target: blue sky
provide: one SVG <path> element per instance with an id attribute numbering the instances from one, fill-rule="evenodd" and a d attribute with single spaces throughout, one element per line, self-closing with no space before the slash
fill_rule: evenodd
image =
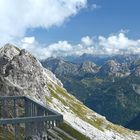
<path id="1" fill-rule="evenodd" d="M 130 31 L 127 33 L 128 37 L 135 39 L 139 38 L 140 36 L 140 1 L 138 0 L 88 0 L 88 4 L 87 8 L 83 8 L 77 15 L 72 17 L 62 25 L 59 27 L 52 27 L 48 29 L 36 28 L 38 29 L 31 30 L 33 29 L 27 30 L 26 36 L 35 36 L 38 41 L 45 43 L 51 43 L 56 42 L 60 40 L 67 40 L 70 42 L 78 43 L 82 36 L 98 36 L 100 35 L 107 36 L 110 34 L 119 32 L 122 29 Z M 92 9 L 92 8 L 93 3 L 97 5 L 97 9 Z"/>
<path id="2" fill-rule="evenodd" d="M 0 0 L 0 42 L 1 46 L 7 43 L 11 43 L 21 48 L 27 49 L 29 51 L 34 55 L 40 59 L 45 59 L 52 56 L 55 57 L 60 56 L 77 55 L 81 55 L 85 53 L 100 55 L 105 54 L 111 55 L 129 53 L 135 53 L 140 54 L 140 0 L 25 0 L 11 0 Z"/>

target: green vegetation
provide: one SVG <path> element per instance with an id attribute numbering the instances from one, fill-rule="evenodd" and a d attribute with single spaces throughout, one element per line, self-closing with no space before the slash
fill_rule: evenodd
<path id="1" fill-rule="evenodd" d="M 90 110 L 79 101 L 73 96 L 68 94 L 65 90 L 57 85 L 54 86 L 50 85 L 48 86 L 51 94 L 51 98 L 48 100 L 52 100 L 49 102 L 53 104 L 53 100 L 51 99 L 55 98 L 62 102 L 63 105 L 67 107 L 69 107 L 69 111 L 71 111 L 80 118 L 84 121 L 92 125 L 96 128 L 102 131 L 108 130 L 112 130 L 118 132 L 120 134 L 125 135 L 123 136 L 131 134 L 132 132 L 135 133 L 135 132 L 129 130 L 121 126 L 115 125 L 110 123 L 103 118 L 97 117 L 96 116 L 94 112 Z M 69 124 L 64 124 L 59 127 L 62 127 L 68 134 L 70 130 L 70 129 L 67 125 Z M 110 93 L 111 87 L 108 87 L 110 88 L 105 90 L 106 94 Z M 118 93 L 120 97 L 119 97 L 120 99 L 124 97 L 122 96 L 121 98 L 121 94 Z M 68 127 L 68 132 L 64 129 L 67 129 L 64 127 Z M 67 140 L 69 139 L 64 138 Z M 72 133 L 71 135 L 73 136 Z"/>
<path id="2" fill-rule="evenodd" d="M 65 88 L 69 93 L 73 95 L 91 109 L 104 116 L 110 121 L 117 124 L 125 126 L 132 120 L 137 116 L 140 111 L 140 95 L 134 89 L 134 85 L 138 86 L 137 90 L 139 90 L 140 78 L 138 74 L 139 70 L 140 61 L 139 56 L 135 55 L 117 55 L 117 56 L 102 58 L 98 57 L 91 59 L 90 63 L 85 61 L 90 59 L 89 58 L 85 58 L 79 62 L 79 58 L 81 59 L 81 56 L 74 61 L 73 65 L 71 65 L 71 60 L 65 59 L 57 59 L 53 58 L 49 59 L 44 62 L 42 62 L 44 66 L 52 71 L 62 82 Z M 92 67 L 91 63 L 92 62 L 96 62 L 97 59 L 100 65 L 101 66 Z M 78 114 L 77 110 L 74 111 Z"/>
<path id="3" fill-rule="evenodd" d="M 64 85 L 64 86 L 68 91 L 68 92 L 72 94 L 78 99 L 84 103 L 87 106 L 98 113 L 104 116 L 109 120 L 114 123 L 121 124 L 119 125 L 124 125 L 137 116 L 140 111 L 140 95 L 136 93 L 133 89 L 132 83 L 133 84 L 139 84 L 140 82 L 140 78 L 136 77 L 132 75 L 123 78 L 120 77 L 116 78 L 105 76 L 91 76 L 90 74 L 90 77 L 84 77 L 80 78 L 75 76 L 59 76 L 59 77 Z"/>
<path id="4" fill-rule="evenodd" d="M 102 131 L 104 131 L 103 127 L 102 129 L 102 123 L 103 125 L 104 121 L 105 120 L 97 118 L 95 119 L 88 117 L 89 109 L 80 102 L 77 100 L 76 99 L 76 98 L 68 94 L 65 90 L 60 87 L 56 85 L 55 89 L 50 85 L 48 85 L 48 87 L 51 93 L 51 97 L 48 99 L 47 97 L 47 101 L 51 103 L 52 103 L 51 99 L 54 98 L 55 98 L 62 102 L 62 104 L 70 108 L 71 111 L 80 118 L 86 122 L 92 125 L 98 129 Z"/>

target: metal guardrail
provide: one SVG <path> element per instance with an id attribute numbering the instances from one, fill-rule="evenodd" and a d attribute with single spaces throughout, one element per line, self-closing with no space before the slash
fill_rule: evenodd
<path id="1" fill-rule="evenodd" d="M 0 139 L 3 140 L 8 140 L 9 138 L 15 140 L 47 140 L 48 134 L 47 135 L 47 130 L 59 125 L 59 124 L 63 122 L 63 116 L 50 108 L 43 105 L 28 97 L 22 96 L 7 96 L 5 97 L 0 97 Z"/>

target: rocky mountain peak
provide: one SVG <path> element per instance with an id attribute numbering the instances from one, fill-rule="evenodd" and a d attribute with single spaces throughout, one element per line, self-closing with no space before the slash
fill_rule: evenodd
<path id="1" fill-rule="evenodd" d="M 86 61 L 82 63 L 81 66 L 80 71 L 86 72 L 89 73 L 96 73 L 98 70 L 99 69 L 97 65 L 94 63 L 90 61 Z"/>
<path id="2" fill-rule="evenodd" d="M 96 64 L 90 61 L 85 61 L 84 63 L 83 61 L 82 67 L 95 67 L 96 65 Z"/>
<path id="3" fill-rule="evenodd" d="M 3 93 L 18 94 L 20 95 L 24 94 L 24 95 L 36 97 L 38 99 L 42 98 L 42 101 L 45 101 L 45 96 L 49 96 L 50 93 L 49 92 L 47 85 L 47 83 L 52 82 L 62 86 L 62 83 L 49 71 L 43 68 L 40 62 L 28 52 L 25 50 L 21 50 L 12 45 L 8 44 L 7 44 L 2 48 L 0 50 L 0 65 L 1 65 L 0 70 L 1 80 L 0 85 L 1 89 L 0 92 L 1 96 Z M 18 91 L 18 93 L 16 92 L 14 91 Z M 11 89 L 12 87 L 12 91 Z"/>
<path id="4" fill-rule="evenodd" d="M 102 74 L 111 75 L 118 72 L 120 69 L 120 64 L 114 60 L 109 60 L 101 67 L 100 72 Z"/>
<path id="5" fill-rule="evenodd" d="M 47 68 L 53 72 L 58 74 L 59 75 L 67 75 L 65 74 L 71 75 L 69 74 L 74 75 L 78 73 L 78 67 L 77 65 L 70 62 L 64 61 L 63 59 L 59 58 L 48 58 L 47 60 L 43 61 L 42 60 L 42 65 Z"/>
<path id="6" fill-rule="evenodd" d="M 109 60 L 101 67 L 100 72 L 101 75 L 111 76 L 122 77 L 127 76 L 131 73 L 130 72 L 127 66 L 123 64 L 118 63 L 116 60 Z"/>
<path id="7" fill-rule="evenodd" d="M 138 77 L 140 77 L 140 66 L 137 66 L 134 71 L 134 75 Z"/>
<path id="8" fill-rule="evenodd" d="M 10 58 L 11 60 L 14 56 L 19 54 L 20 53 L 20 49 L 15 46 L 11 44 L 8 44 L 4 45 L 4 47 L 0 48 L 0 57 L 4 56 Z"/>
<path id="9" fill-rule="evenodd" d="M 105 65 L 108 65 L 110 67 L 115 67 L 120 65 L 117 61 L 113 60 L 108 60 Z"/>

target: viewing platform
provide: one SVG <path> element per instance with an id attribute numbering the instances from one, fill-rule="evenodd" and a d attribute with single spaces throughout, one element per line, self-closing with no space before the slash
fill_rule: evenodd
<path id="1" fill-rule="evenodd" d="M 28 97 L 22 96 L 5 96 L 1 97 L 0 95 L 0 140 L 48 140 L 49 138 L 48 132 L 47 134 L 48 129 L 51 129 L 57 126 L 61 123 L 63 122 L 63 116 L 55 111 L 46 106 L 43 105 Z"/>

